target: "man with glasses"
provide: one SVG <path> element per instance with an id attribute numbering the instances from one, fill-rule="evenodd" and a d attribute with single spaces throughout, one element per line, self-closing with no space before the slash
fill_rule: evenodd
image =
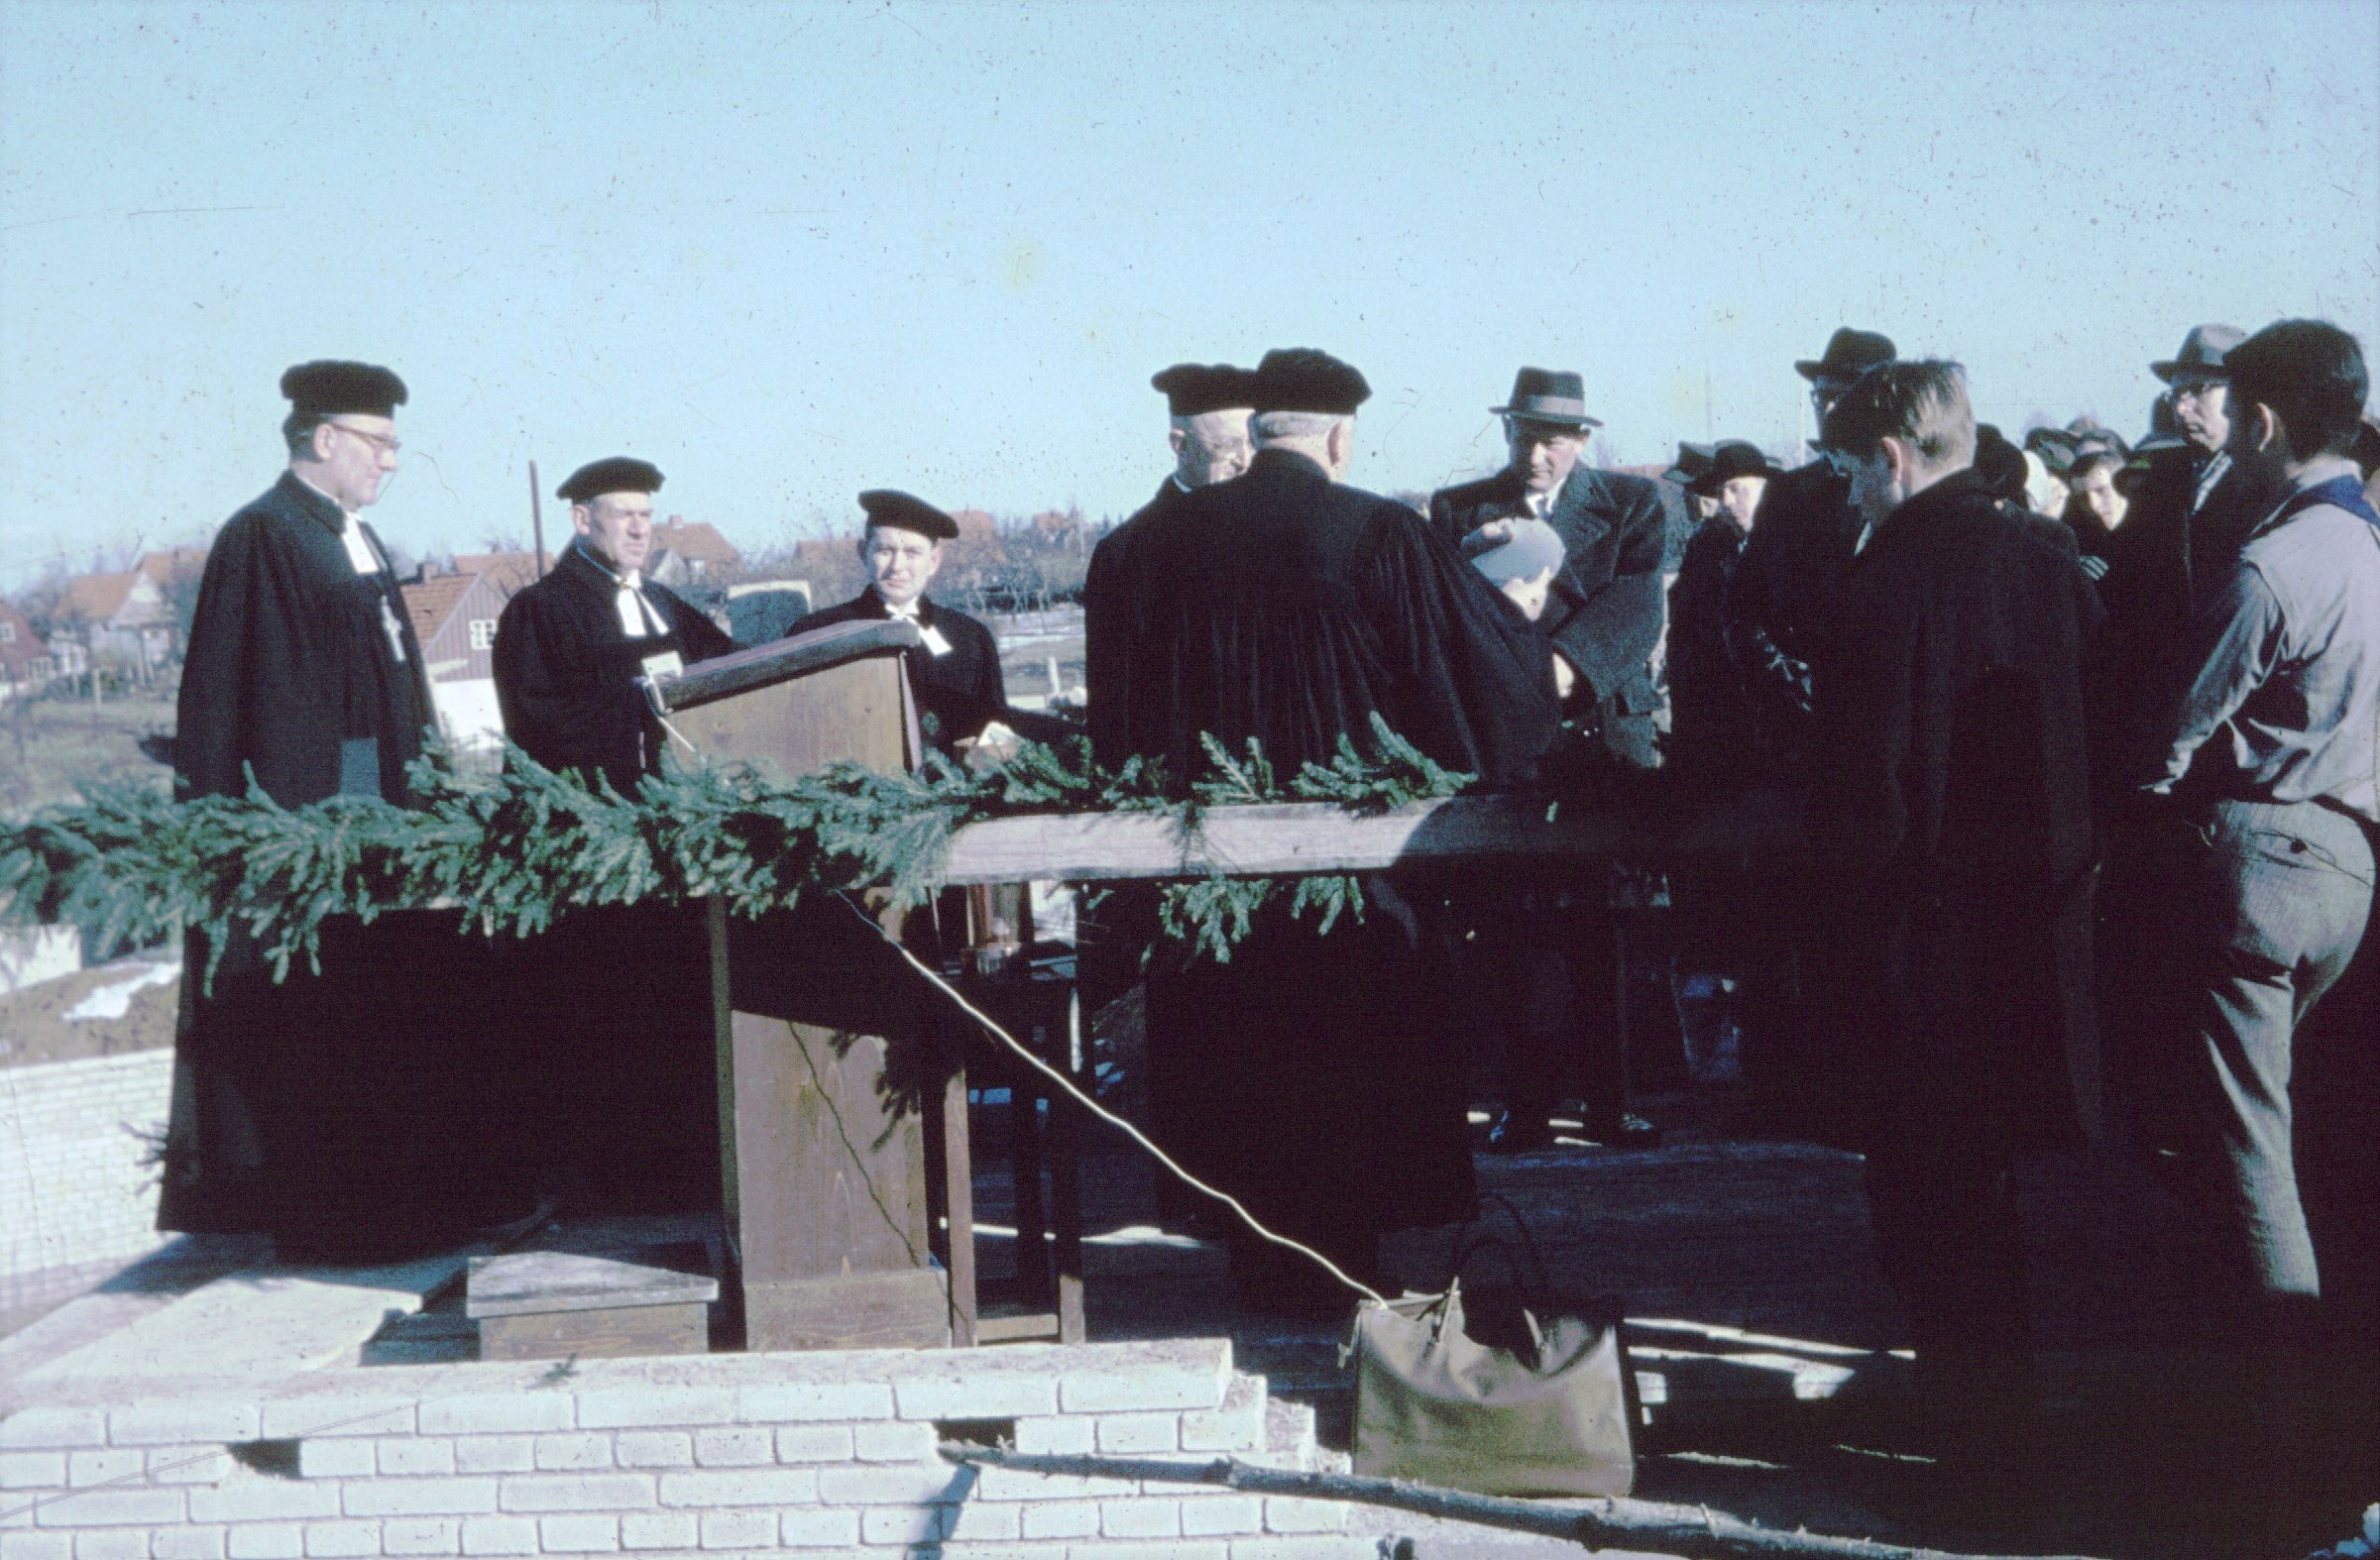
<path id="1" fill-rule="evenodd" d="M 185 976 L 159 1222 L 165 1231 L 273 1233 L 285 1260 L 302 1247 L 325 1259 L 428 1248 L 493 1215 L 490 1197 L 507 1195 L 474 1151 L 485 1146 L 456 1081 L 465 1074 L 419 997 L 420 971 L 470 956 L 449 920 L 393 914 L 366 928 L 342 919 L 324 927 L 319 977 L 277 983 L 252 942 L 240 937 L 213 950 L 190 935 L 184 969 L 213 969 L 211 990 Z M 341 795 L 405 802 L 410 794 L 406 771 L 434 718 L 422 658 L 385 545 L 361 517 L 399 463 L 394 416 L 407 390 L 386 367 L 317 360 L 284 373 L 286 472 L 217 533 L 202 576 L 179 688 L 174 756 L 178 797 L 247 796 L 252 784 L 287 809 Z"/>

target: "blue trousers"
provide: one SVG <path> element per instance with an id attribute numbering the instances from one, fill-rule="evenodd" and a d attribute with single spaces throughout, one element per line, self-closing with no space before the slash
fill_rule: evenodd
<path id="1" fill-rule="evenodd" d="M 2320 1278 L 2295 1171 L 2290 1086 L 2294 1036 L 2308 1012 L 2348 966 L 2363 936 L 2376 878 L 2373 851 L 2363 827 L 2345 815 L 2315 804 L 2220 802 L 2205 818 L 2193 899 L 2203 917 L 2191 953 L 2179 1079 L 2185 1164 L 2218 1272 L 2212 1276 L 2252 1340 L 2281 1342 L 2311 1322 Z"/>

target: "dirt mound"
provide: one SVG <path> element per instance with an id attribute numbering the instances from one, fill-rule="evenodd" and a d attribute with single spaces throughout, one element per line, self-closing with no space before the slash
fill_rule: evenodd
<path id="1" fill-rule="evenodd" d="M 178 960 L 167 955 L 154 954 L 132 957 L 37 983 L 0 997 L 0 1067 L 22 1066 L 164 1048 L 172 1045 L 179 998 Z M 67 1018 L 77 1010 L 102 1016 Z"/>

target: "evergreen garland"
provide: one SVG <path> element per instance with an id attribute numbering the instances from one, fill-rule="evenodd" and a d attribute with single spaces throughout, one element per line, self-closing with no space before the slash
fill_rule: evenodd
<path id="1" fill-rule="evenodd" d="M 155 788 L 120 782 L 92 787 L 85 802 L 46 809 L 0 837 L 0 921 L 80 926 L 106 948 L 156 946 L 193 929 L 210 948 L 208 978 L 234 939 L 248 941 L 280 980 L 300 956 L 313 965 L 325 920 L 438 903 L 461 909 L 465 926 L 527 937 L 571 907 L 718 896 L 738 916 L 791 906 L 805 893 L 879 889 L 908 906 L 935 892 L 952 835 L 967 824 L 1034 813 L 1132 812 L 1167 815 L 1193 840 L 1206 808 L 1316 800 L 1367 813 L 1456 793 L 1473 778 L 1440 767 L 1374 717 L 1369 752 L 1343 736 L 1329 764 L 1307 763 L 1284 785 L 1253 741 L 1238 755 L 1206 737 L 1207 772 L 1175 798 L 1159 765 L 1136 758 L 1111 771 L 1093 763 L 1086 739 L 1022 744 L 1010 759 L 977 771 L 932 756 L 921 773 L 881 773 L 848 761 L 789 782 L 747 765 L 666 766 L 629 795 L 541 767 L 513 748 L 497 777 L 464 777 L 434 751 L 410 770 L 417 805 L 404 809 L 375 798 L 337 797 L 287 810 L 261 792 L 176 802 Z M 1166 936 L 1222 959 L 1281 883 L 1215 877 L 1167 885 L 1160 916 Z M 1303 877 L 1289 890 L 1292 913 L 1319 915 L 1322 928 L 1363 908 L 1354 877 Z"/>

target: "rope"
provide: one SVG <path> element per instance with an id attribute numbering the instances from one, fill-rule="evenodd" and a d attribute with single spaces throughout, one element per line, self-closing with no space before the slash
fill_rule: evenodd
<path id="1" fill-rule="evenodd" d="M 1006 1030 L 847 897 L 842 901 L 922 975 L 1009 1051 L 1050 1079 L 1096 1118 L 1116 1128 L 1151 1155 L 1162 1167 L 1194 1190 L 1224 1203 L 1249 1229 L 1267 1241 L 1306 1257 L 1347 1287 L 1376 1303 L 1387 1304 L 1386 1297 L 1344 1272 L 1327 1257 L 1307 1246 L 1268 1229 L 1234 1196 L 1197 1178 L 1179 1165 L 1131 1122 L 1111 1111 L 1077 1087 L 1073 1079 L 1015 1039 Z"/>

